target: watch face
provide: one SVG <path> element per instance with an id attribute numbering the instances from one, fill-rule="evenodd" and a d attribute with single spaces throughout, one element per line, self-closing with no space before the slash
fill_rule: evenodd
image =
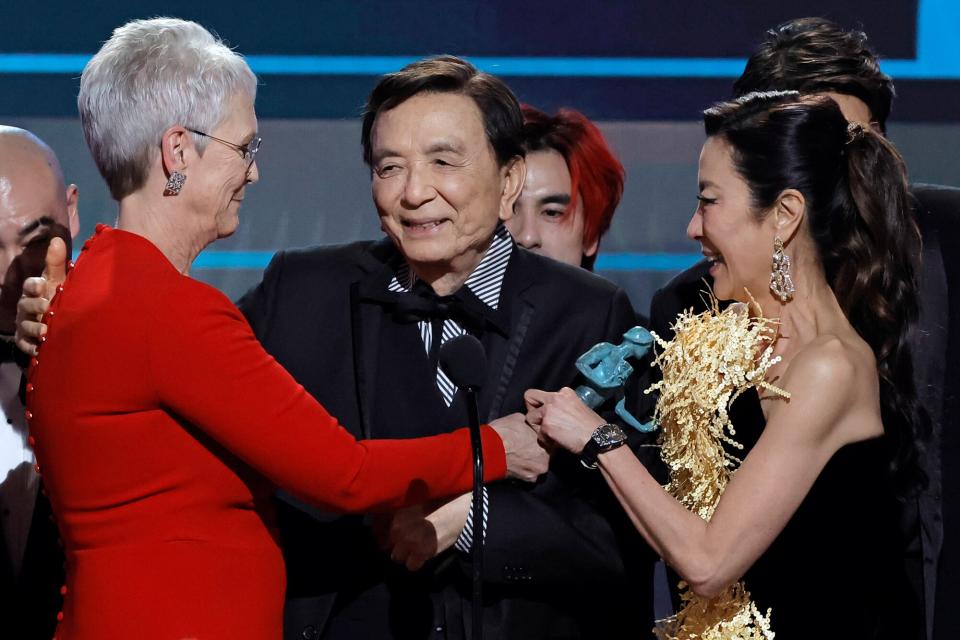
<path id="1" fill-rule="evenodd" d="M 611 424 L 606 424 L 597 429 L 594 435 L 595 440 L 602 450 L 614 446 L 621 444 L 626 440 L 626 435 L 619 426 Z"/>

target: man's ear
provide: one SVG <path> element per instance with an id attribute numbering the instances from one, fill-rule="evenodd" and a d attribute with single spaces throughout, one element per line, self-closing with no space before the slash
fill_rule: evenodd
<path id="1" fill-rule="evenodd" d="M 795 189 L 786 189 L 779 195 L 774 205 L 774 221 L 776 235 L 787 245 L 799 230 L 806 214 L 806 203 L 803 194 Z"/>
<path id="2" fill-rule="evenodd" d="M 526 167 L 524 158 L 520 156 L 515 156 L 501 169 L 502 189 L 499 216 L 500 221 L 506 221 L 512 217 L 514 209 L 514 205 L 522 190 L 525 179 L 526 171 Z"/>
<path id="3" fill-rule="evenodd" d="M 583 248 L 583 256 L 589 258 L 595 256 L 598 251 L 599 245 L 599 238 L 595 238 L 589 245 L 584 243 Z"/>
<path id="4" fill-rule="evenodd" d="M 70 184 L 66 189 L 66 200 L 68 217 L 68 221 L 71 238 L 75 238 L 79 232 L 80 222 L 78 209 L 79 193 L 78 187 L 74 184 Z"/>

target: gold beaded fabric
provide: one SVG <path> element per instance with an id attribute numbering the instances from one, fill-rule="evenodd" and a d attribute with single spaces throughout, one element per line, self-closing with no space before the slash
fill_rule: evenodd
<path id="1" fill-rule="evenodd" d="M 745 305 L 734 305 L 721 312 L 715 298 L 710 297 L 711 309 L 702 313 L 682 312 L 674 326 L 675 338 L 667 343 L 654 333 L 658 347 L 654 363 L 662 372 L 662 380 L 650 387 L 645 393 L 660 392 L 654 416 L 660 426 L 661 455 L 669 470 L 668 491 L 688 509 L 708 522 L 711 518 L 724 490 L 741 460 L 724 449 L 742 450 L 744 446 L 735 440 L 736 430 L 728 415 L 729 406 L 740 394 L 754 387 L 788 399 L 790 394 L 764 381 L 767 371 L 780 360 L 772 354 L 776 331 L 775 322 L 750 315 Z M 771 622 L 772 611 L 760 612 L 742 581 L 735 583 L 714 598 L 703 598 L 692 592 L 682 580 L 679 584 L 683 606 L 674 616 L 658 621 L 654 633 L 662 640 L 768 640 L 774 638 Z"/>

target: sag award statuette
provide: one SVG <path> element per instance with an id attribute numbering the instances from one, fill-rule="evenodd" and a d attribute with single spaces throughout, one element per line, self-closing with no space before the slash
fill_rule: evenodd
<path id="1" fill-rule="evenodd" d="M 577 386 L 576 393 L 581 400 L 593 410 L 612 399 L 617 398 L 615 410 L 617 414 L 625 423 L 642 432 L 652 432 L 656 427 L 655 423 L 642 423 L 626 410 L 624 386 L 634 369 L 627 359 L 640 359 L 648 352 L 653 343 L 653 336 L 643 327 L 637 326 L 630 329 L 625 333 L 623 342 L 617 345 L 606 342 L 597 344 L 577 359 L 576 367 L 590 384 Z"/>

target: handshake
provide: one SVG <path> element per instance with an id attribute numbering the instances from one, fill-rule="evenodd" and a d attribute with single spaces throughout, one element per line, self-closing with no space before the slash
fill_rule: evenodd
<path id="1" fill-rule="evenodd" d="M 531 389 L 526 394 L 527 413 L 514 413 L 492 421 L 490 425 L 501 436 L 507 456 L 508 477 L 532 483 L 549 468 L 550 452 L 559 446 L 579 455 L 596 427 L 605 421 L 582 403 L 573 389 L 565 388 L 555 394 Z M 412 571 L 419 570 L 430 560 L 454 545 L 464 528 L 470 506 L 470 494 L 465 494 L 453 500 L 411 507 L 387 514 L 374 515 L 371 522 L 373 532 L 380 546 L 394 561 Z"/>
<path id="2" fill-rule="evenodd" d="M 513 478 L 533 482 L 548 469 L 550 452 L 559 447 L 579 456 L 596 430 L 607 422 L 583 402 L 577 392 L 567 387 L 556 392 L 549 392 L 533 389 L 528 390 L 524 396 L 528 412 L 512 414 L 493 421 L 489 425 L 496 430 L 503 441 L 507 456 L 508 475 Z"/>
<path id="3" fill-rule="evenodd" d="M 534 482 L 547 471 L 549 464 L 549 451 L 544 442 L 539 438 L 539 427 L 527 423 L 525 414 L 520 413 L 514 413 L 492 421 L 490 425 L 502 439 L 506 455 L 508 477 L 528 482 Z"/>

